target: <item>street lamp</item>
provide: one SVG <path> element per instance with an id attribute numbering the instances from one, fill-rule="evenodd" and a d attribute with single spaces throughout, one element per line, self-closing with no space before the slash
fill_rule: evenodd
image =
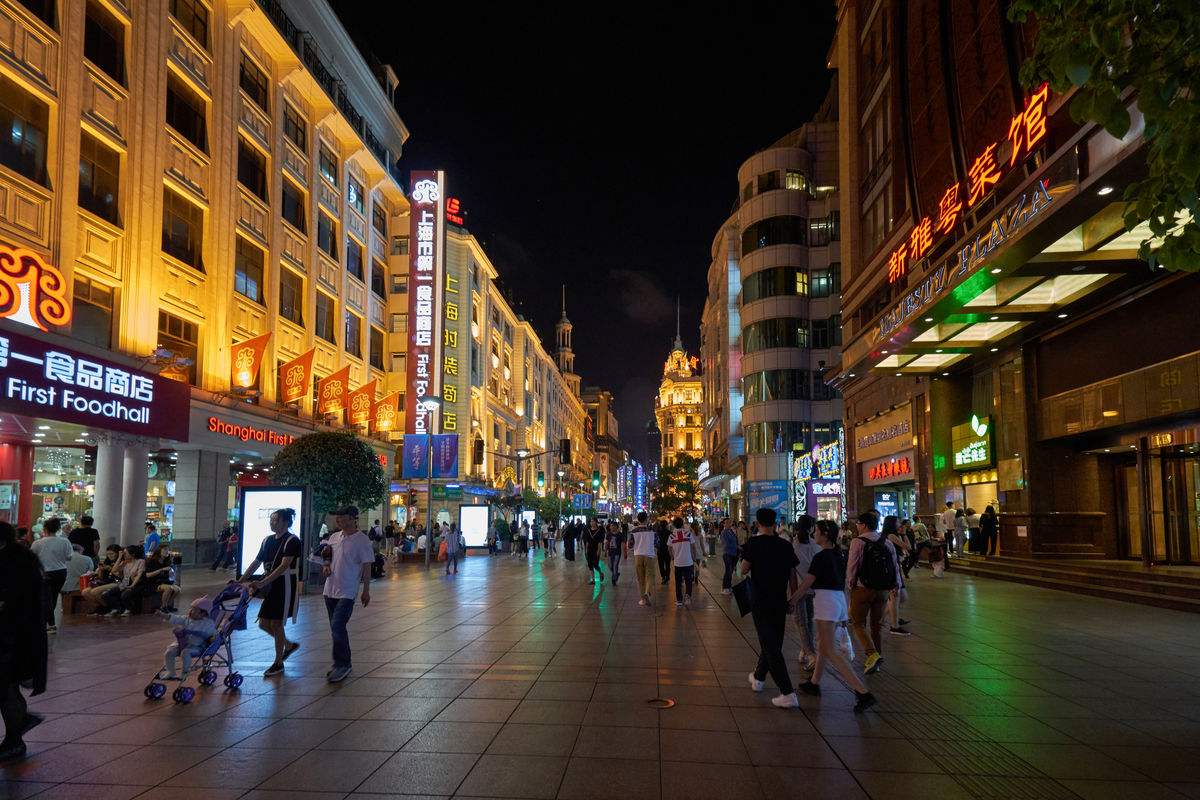
<path id="1" fill-rule="evenodd" d="M 562 521 L 564 513 L 563 508 L 563 500 L 565 497 L 565 493 L 562 486 L 563 480 L 565 473 L 561 468 L 557 471 L 558 485 L 559 483 L 558 493 L 558 497 L 560 501 L 559 506 L 560 515 L 558 524 L 561 529 L 563 523 Z"/>
<path id="2" fill-rule="evenodd" d="M 431 566 L 431 554 L 433 543 L 432 509 L 433 511 L 432 482 L 433 478 L 432 435 L 431 426 L 428 421 L 439 410 L 441 403 L 437 397 L 427 397 L 417 403 L 429 416 L 426 423 L 427 433 L 427 507 L 425 563 L 428 570 Z"/>

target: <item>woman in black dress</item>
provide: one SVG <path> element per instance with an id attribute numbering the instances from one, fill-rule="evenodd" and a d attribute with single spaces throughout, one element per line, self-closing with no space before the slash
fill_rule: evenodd
<path id="1" fill-rule="evenodd" d="M 272 512 L 270 519 L 270 528 L 274 535 L 264 540 L 254 561 L 248 566 L 243 581 L 251 590 L 262 594 L 263 599 L 258 618 L 260 628 L 271 635 L 275 642 L 275 660 L 264 673 L 265 678 L 283 673 L 283 661 L 300 647 L 299 643 L 287 640 L 284 621 L 289 617 L 295 618 L 297 607 L 297 586 L 298 564 L 302 550 L 300 539 L 290 532 L 295 514 L 294 509 L 284 508 Z M 265 576 L 256 580 L 251 578 L 260 565 L 268 570 Z"/>

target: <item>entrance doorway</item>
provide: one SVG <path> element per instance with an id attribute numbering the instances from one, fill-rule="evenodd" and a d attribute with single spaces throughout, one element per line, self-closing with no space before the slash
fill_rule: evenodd
<path id="1" fill-rule="evenodd" d="M 1149 463 L 1150 535 L 1153 560 L 1163 563 L 1200 564 L 1200 450 L 1194 445 L 1162 448 L 1151 451 Z M 1136 460 L 1123 459 L 1116 467 L 1117 473 L 1119 512 L 1125 554 L 1131 558 L 1141 558 L 1143 554 L 1143 522 Z"/>

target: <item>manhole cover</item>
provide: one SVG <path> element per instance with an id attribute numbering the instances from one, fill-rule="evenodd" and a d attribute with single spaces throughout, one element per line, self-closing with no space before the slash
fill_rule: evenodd
<path id="1" fill-rule="evenodd" d="M 666 709 L 673 708 L 676 704 L 674 699 L 670 698 L 661 698 L 657 697 L 647 701 L 652 707 L 660 709 Z"/>

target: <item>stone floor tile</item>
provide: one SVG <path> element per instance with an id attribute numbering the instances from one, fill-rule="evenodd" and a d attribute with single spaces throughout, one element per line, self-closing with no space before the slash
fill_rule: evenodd
<path id="1" fill-rule="evenodd" d="M 426 724 L 402 749 L 407 752 L 412 751 L 434 753 L 484 753 L 502 726 L 498 723 L 452 722 L 435 720 Z"/>
<path id="2" fill-rule="evenodd" d="M 355 789 L 365 793 L 452 795 L 479 758 L 473 754 L 438 754 L 407 752 L 402 751 L 393 755 Z"/>
<path id="3" fill-rule="evenodd" d="M 455 700 L 439 713 L 435 720 L 440 721 L 463 722 L 480 722 L 503 723 L 510 717 L 520 701 L 513 699 L 469 699 L 461 698 Z"/>
<path id="4" fill-rule="evenodd" d="M 628 760 L 624 758 L 594 758 L 572 757 L 565 771 L 557 796 L 561 800 L 609 800 L 613 798 L 636 798 L 640 800 L 657 800 L 660 796 L 660 773 L 658 760 Z M 625 731 L 640 729 L 621 729 Z"/>
<path id="5" fill-rule="evenodd" d="M 583 701 L 549 700 L 534 700 L 526 699 L 521 702 L 508 721 L 519 723 L 564 724 L 582 724 L 587 713 L 589 704 Z"/>
<path id="6" fill-rule="evenodd" d="M 741 736 L 751 763 L 757 766 L 777 766 L 819 768 L 840 768 L 843 764 L 821 736 L 812 734 L 753 733 L 743 732 Z"/>
<path id="7" fill-rule="evenodd" d="M 220 752 L 222 748 L 204 747 L 175 747 L 159 745 L 142 747 L 113 759 L 105 761 L 101 765 L 69 779 L 70 782 L 87 783 L 154 786 L 182 772 Z"/>
<path id="8" fill-rule="evenodd" d="M 281 790 L 328 792 L 340 791 L 347 792 L 355 789 L 390 757 L 386 752 L 358 750 L 339 750 L 323 747 L 293 762 L 260 784 L 259 788 Z"/>
<path id="9" fill-rule="evenodd" d="M 543 756 L 525 756 L 517 758 L 506 755 L 483 755 L 460 786 L 457 794 L 464 796 L 507 798 L 538 798 L 547 800 L 556 797 L 568 761 L 566 757 Z"/>
<path id="10" fill-rule="evenodd" d="M 503 726 L 487 748 L 487 754 L 521 756 L 528 755 L 563 756 L 570 756 L 575 747 L 580 730 L 580 726 L 568 725 L 545 725 L 510 723 Z"/>
<path id="11" fill-rule="evenodd" d="M 660 764 L 663 800 L 761 800 L 765 797 L 754 767 L 739 765 L 685 763 L 664 761 Z"/>
<path id="12" fill-rule="evenodd" d="M 271 777 L 302 756 L 306 751 L 302 749 L 257 749 L 242 747 L 232 747 L 167 780 L 166 785 L 174 787 L 189 787 L 223 789 L 251 789 Z"/>
<path id="13" fill-rule="evenodd" d="M 1005 747 L 1052 778 L 1060 779 L 1127 780 L 1131 781 L 1150 780 L 1148 776 L 1100 750 L 1081 745 L 1006 743 Z"/>

